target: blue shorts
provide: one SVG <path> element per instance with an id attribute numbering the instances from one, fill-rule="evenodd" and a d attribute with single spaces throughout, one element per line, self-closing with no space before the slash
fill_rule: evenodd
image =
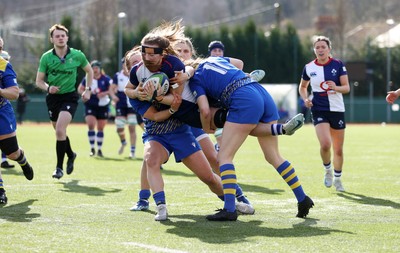
<path id="1" fill-rule="evenodd" d="M 156 141 L 162 145 L 166 149 L 169 154 L 174 153 L 176 162 L 181 162 L 181 160 L 200 150 L 201 150 L 200 146 L 196 140 L 190 129 L 188 125 L 183 125 L 171 133 L 155 135 L 151 135 L 144 133 L 142 138 L 144 143 L 151 141 Z"/>
<path id="2" fill-rule="evenodd" d="M 16 131 L 16 126 L 17 128 L 16 122 L 15 115 L 12 107 L 11 104 L 6 104 L 0 108 L 0 135 L 4 135 L 12 133 Z"/>
<path id="3" fill-rule="evenodd" d="M 260 122 L 266 123 L 280 119 L 277 108 L 273 99 L 267 91 L 260 84 L 256 83 L 252 83 L 245 86 L 238 88 L 231 96 L 231 102 L 228 110 L 227 121 L 235 123 L 244 124 L 257 124 Z"/>
<path id="4" fill-rule="evenodd" d="M 346 128 L 345 118 L 345 114 L 344 112 L 340 112 L 320 111 L 312 111 L 312 117 L 314 126 L 320 123 L 329 123 L 330 127 L 337 130 L 344 129 Z"/>
<path id="5" fill-rule="evenodd" d="M 208 136 L 208 134 L 204 132 L 204 130 L 200 128 L 192 127 L 190 127 L 193 134 L 197 141 L 199 141 L 204 138 Z"/>

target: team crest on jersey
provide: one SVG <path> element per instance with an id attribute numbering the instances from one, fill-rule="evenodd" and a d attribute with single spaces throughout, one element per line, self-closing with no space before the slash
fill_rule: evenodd
<path id="1" fill-rule="evenodd" d="M 310 77 L 316 77 L 317 76 L 316 72 L 311 72 L 310 75 Z"/>
<path id="2" fill-rule="evenodd" d="M 337 70 L 336 69 L 332 69 L 331 73 L 332 73 L 333 76 L 336 76 L 337 72 Z"/>
<path id="3" fill-rule="evenodd" d="M 344 123 L 341 119 L 338 123 L 340 127 L 343 127 Z"/>

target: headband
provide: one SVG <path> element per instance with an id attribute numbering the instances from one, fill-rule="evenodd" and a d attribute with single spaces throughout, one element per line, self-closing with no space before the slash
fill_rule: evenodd
<path id="1" fill-rule="evenodd" d="M 142 53 L 155 54 L 162 54 L 164 49 L 163 48 L 159 48 L 149 47 L 142 45 L 141 48 Z"/>

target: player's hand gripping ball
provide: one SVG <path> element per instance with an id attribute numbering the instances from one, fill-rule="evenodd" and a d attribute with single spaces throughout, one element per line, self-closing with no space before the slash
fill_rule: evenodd
<path id="1" fill-rule="evenodd" d="M 148 85 L 152 85 L 154 90 L 154 94 L 148 94 L 147 99 L 145 100 L 151 101 L 155 99 L 155 97 L 159 96 L 164 95 L 168 92 L 169 88 L 169 81 L 168 77 L 165 73 L 161 72 L 158 72 L 153 74 L 148 78 L 147 78 L 143 85 L 143 88 L 145 88 L 145 90 Z"/>

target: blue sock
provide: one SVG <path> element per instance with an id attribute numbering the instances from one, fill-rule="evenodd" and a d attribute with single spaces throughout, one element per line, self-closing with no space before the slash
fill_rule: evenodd
<path id="1" fill-rule="evenodd" d="M 237 183 L 236 194 L 236 198 L 238 202 L 242 202 L 248 204 L 250 204 L 249 200 L 245 197 L 247 196 L 244 196 L 243 192 L 240 186 Z"/>
<path id="2" fill-rule="evenodd" d="M 104 136 L 104 132 L 100 131 L 98 132 L 97 133 L 96 140 L 98 149 L 101 150 L 103 142 Z"/>
<path id="3" fill-rule="evenodd" d="M 95 138 L 96 134 L 94 130 L 89 130 L 88 133 L 88 137 L 91 149 L 92 148 L 94 148 L 95 144 Z"/>
<path id="4" fill-rule="evenodd" d="M 151 194 L 150 190 L 146 189 L 142 189 L 141 191 L 140 189 L 139 195 L 139 199 L 142 200 L 148 200 L 150 198 Z"/>
<path id="5" fill-rule="evenodd" d="M 237 181 L 235 171 L 234 165 L 232 164 L 225 164 L 221 166 L 220 165 L 220 170 L 222 185 L 223 183 L 224 201 L 224 209 L 225 209 L 229 212 L 235 212 L 236 209 L 235 204 L 235 198 L 237 185 Z"/>
<path id="6" fill-rule="evenodd" d="M 286 161 L 280 165 L 277 169 L 278 172 L 286 182 L 292 190 L 295 195 L 298 202 L 302 202 L 305 198 L 305 194 L 300 183 L 296 174 L 295 170 L 288 161 Z"/>
<path id="7" fill-rule="evenodd" d="M 154 194 L 153 193 L 153 198 L 156 204 L 156 205 L 165 204 L 166 204 L 165 195 L 164 191 L 159 191 L 161 192 L 158 192 Z"/>
<path id="8" fill-rule="evenodd" d="M 274 136 L 278 135 L 282 135 L 283 133 L 283 125 L 278 123 L 276 124 L 272 124 L 271 127 L 271 134 Z"/>

